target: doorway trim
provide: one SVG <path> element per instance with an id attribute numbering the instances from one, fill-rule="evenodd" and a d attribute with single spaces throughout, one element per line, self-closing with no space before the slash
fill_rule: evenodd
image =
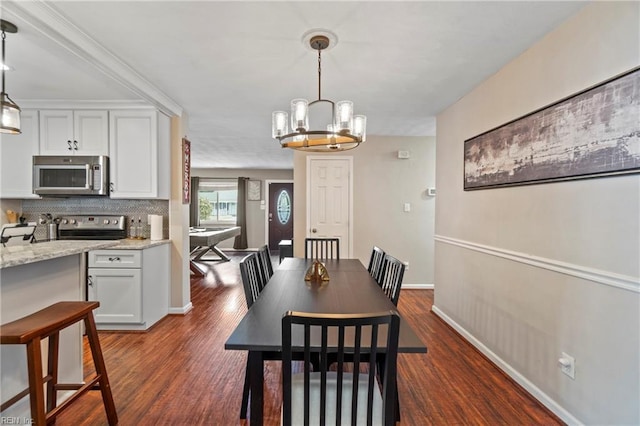
<path id="1" fill-rule="evenodd" d="M 347 258 L 353 258 L 353 234 L 354 230 L 353 211 L 353 156 L 341 155 L 308 155 L 306 158 L 306 210 L 305 237 L 309 237 L 311 232 L 309 232 L 311 217 L 311 211 L 310 207 L 311 201 L 311 169 L 310 164 L 312 160 L 334 160 L 339 159 L 348 161 L 349 173 L 349 185 L 348 216 L 348 222 L 349 246 L 347 249 Z"/>
<path id="2" fill-rule="evenodd" d="M 293 179 L 265 179 L 264 198 L 264 203 L 263 205 L 265 230 L 264 233 L 264 244 L 269 244 L 269 221 L 268 212 L 270 203 L 269 194 L 269 185 L 272 183 L 291 183 L 295 185 Z"/>

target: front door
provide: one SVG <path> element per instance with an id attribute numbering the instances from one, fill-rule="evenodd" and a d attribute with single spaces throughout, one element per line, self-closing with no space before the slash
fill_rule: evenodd
<path id="1" fill-rule="evenodd" d="M 269 250 L 278 250 L 278 243 L 282 240 L 289 240 L 293 238 L 293 183 L 281 183 L 273 182 L 269 184 L 268 192 L 269 196 L 268 228 L 269 236 Z"/>
<path id="2" fill-rule="evenodd" d="M 340 241 L 340 248 L 341 258 L 351 258 L 350 226 L 351 208 L 351 179 L 352 157 L 345 157 L 319 158 L 309 157 L 308 163 L 309 201 L 308 211 L 309 225 L 307 232 L 307 237 L 338 237 Z"/>

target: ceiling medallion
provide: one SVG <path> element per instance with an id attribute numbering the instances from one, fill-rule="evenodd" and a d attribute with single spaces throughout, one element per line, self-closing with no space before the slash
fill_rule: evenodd
<path id="1" fill-rule="evenodd" d="M 281 147 L 314 152 L 328 152 L 343 151 L 355 148 L 366 139 L 366 116 L 353 114 L 353 102 L 346 100 L 335 102 L 321 97 L 321 55 L 322 51 L 334 46 L 338 38 L 331 32 L 320 30 L 313 30 L 303 35 L 303 42 L 308 43 L 310 48 L 318 52 L 318 99 L 309 103 L 306 99 L 292 99 L 291 104 L 291 132 L 289 132 L 289 117 L 286 111 L 276 111 L 272 113 L 272 137 L 280 142 Z M 321 129 L 310 129 L 309 122 L 310 114 L 310 107 L 322 104 L 330 106 L 330 115 L 324 124 L 325 128 Z"/>

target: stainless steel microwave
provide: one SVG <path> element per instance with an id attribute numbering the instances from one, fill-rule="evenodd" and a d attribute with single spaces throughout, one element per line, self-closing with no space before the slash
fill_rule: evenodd
<path id="1" fill-rule="evenodd" d="M 109 160 L 107 156 L 33 156 L 33 193 L 46 196 L 105 196 L 109 194 L 109 180 L 108 176 Z"/>

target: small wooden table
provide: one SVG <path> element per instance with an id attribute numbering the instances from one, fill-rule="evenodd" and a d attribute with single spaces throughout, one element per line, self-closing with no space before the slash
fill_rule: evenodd
<path id="1" fill-rule="evenodd" d="M 331 279 L 328 283 L 319 284 L 304 281 L 305 272 L 313 261 L 300 258 L 285 258 L 267 284 L 259 297 L 249 310 L 225 343 L 225 350 L 249 350 L 249 362 L 251 389 L 250 425 L 261 425 L 263 414 L 263 353 L 268 352 L 282 352 L 281 320 L 284 313 L 289 310 L 306 312 L 329 313 L 365 313 L 397 310 L 359 260 L 355 259 L 327 260 L 325 264 Z M 401 320 L 398 352 L 404 353 L 426 353 L 427 349 L 406 321 Z"/>
<path id="2" fill-rule="evenodd" d="M 217 247 L 218 243 L 241 234 L 241 227 L 236 226 L 230 228 L 210 230 L 193 230 L 189 232 L 190 244 L 190 267 L 191 271 L 198 275 L 203 275 L 202 271 L 196 266 L 194 262 L 199 261 L 207 252 L 212 251 L 218 255 L 222 261 L 230 261 L 229 257 Z"/>

